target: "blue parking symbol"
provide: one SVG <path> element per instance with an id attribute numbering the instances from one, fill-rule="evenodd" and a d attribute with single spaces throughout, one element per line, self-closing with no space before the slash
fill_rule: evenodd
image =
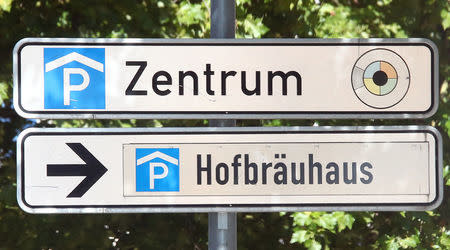
<path id="1" fill-rule="evenodd" d="M 44 48 L 44 109 L 105 109 L 105 48 Z"/>
<path id="2" fill-rule="evenodd" d="M 136 192 L 160 192 L 169 191 L 176 192 L 180 190 L 179 169 L 180 164 L 179 161 L 179 148 L 136 148 Z"/>

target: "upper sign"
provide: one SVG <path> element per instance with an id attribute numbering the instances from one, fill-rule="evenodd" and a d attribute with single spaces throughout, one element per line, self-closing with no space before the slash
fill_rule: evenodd
<path id="1" fill-rule="evenodd" d="M 206 118 L 210 119 L 269 118 L 422 118 L 430 116 L 436 111 L 438 104 L 438 55 L 436 47 L 431 41 L 423 39 L 326 39 L 210 40 L 110 39 L 44 39 L 30 38 L 19 41 L 14 50 L 14 104 L 18 114 L 28 118 Z"/>
<path id="2" fill-rule="evenodd" d="M 18 170 L 17 197 L 20 205 L 25 211 L 37 213 L 167 212 L 258 211 L 343 210 L 427 210 L 435 208 L 441 203 L 443 194 L 442 159 L 442 142 L 438 131 L 431 127 L 365 127 L 217 128 L 102 129 L 29 129 L 20 134 L 18 141 Z"/>

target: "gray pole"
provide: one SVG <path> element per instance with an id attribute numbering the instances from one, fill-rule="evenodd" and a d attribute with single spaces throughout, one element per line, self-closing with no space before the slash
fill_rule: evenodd
<path id="1" fill-rule="evenodd" d="M 219 212 L 217 213 L 208 213 L 208 250 L 237 250 L 237 238 L 236 213 Z M 235 0 L 211 0 L 211 38 L 226 38 L 235 39 L 235 31 L 236 5 Z M 236 126 L 236 120 L 229 120 L 220 119 L 216 120 L 209 120 L 209 127 L 232 127 Z"/>
<path id="2" fill-rule="evenodd" d="M 236 9 L 235 4 L 236 6 L 235 0 L 211 0 L 211 38 L 228 38 L 235 39 L 235 29 Z"/>

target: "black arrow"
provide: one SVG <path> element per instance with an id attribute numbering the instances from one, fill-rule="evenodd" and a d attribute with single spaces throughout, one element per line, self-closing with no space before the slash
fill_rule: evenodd
<path id="1" fill-rule="evenodd" d="M 80 143 L 65 143 L 87 164 L 47 164 L 47 176 L 87 176 L 67 197 L 82 197 L 108 170 Z"/>

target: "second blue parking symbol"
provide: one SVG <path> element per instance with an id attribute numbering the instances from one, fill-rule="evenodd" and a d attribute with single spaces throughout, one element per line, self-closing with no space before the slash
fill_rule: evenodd
<path id="1" fill-rule="evenodd" d="M 179 185 L 179 148 L 136 148 L 136 191 L 139 192 L 178 191 L 180 190 Z"/>

